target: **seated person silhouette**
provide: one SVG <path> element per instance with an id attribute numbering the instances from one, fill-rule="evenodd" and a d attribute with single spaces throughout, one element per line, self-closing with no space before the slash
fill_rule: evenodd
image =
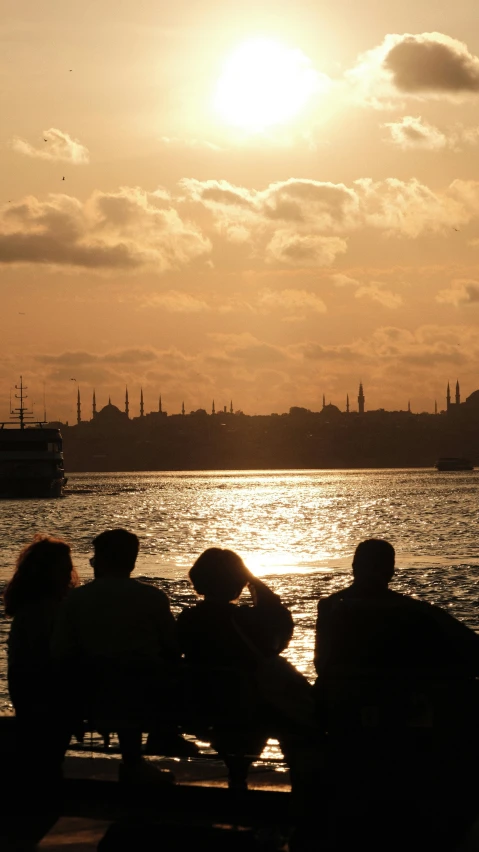
<path id="1" fill-rule="evenodd" d="M 260 754 L 268 737 L 275 734 L 267 731 L 268 723 L 262 715 L 261 700 L 257 694 L 254 674 L 258 665 L 258 659 L 276 658 L 287 646 L 293 634 L 293 621 L 290 613 L 268 586 L 250 573 L 239 556 L 229 549 L 209 548 L 197 559 L 188 574 L 196 592 L 204 598 L 192 608 L 186 609 L 178 616 L 177 624 L 180 647 L 191 670 L 196 695 L 192 700 L 208 728 L 208 722 L 213 722 L 212 744 L 225 761 L 229 771 L 229 786 L 238 789 L 246 788 L 247 769 L 256 755 Z M 247 585 L 254 605 L 238 605 L 237 601 Z"/>
<path id="2" fill-rule="evenodd" d="M 15 762 L 9 780 L 10 796 L 15 790 L 19 798 L 14 801 L 10 818 L 16 842 L 33 843 L 40 839 L 58 817 L 55 789 L 60 778 L 63 756 L 69 741 L 69 728 L 64 724 L 61 695 L 50 650 L 51 637 L 62 600 L 79 581 L 72 562 L 70 546 L 66 542 L 50 536 L 38 534 L 20 551 L 13 575 L 7 584 L 3 593 L 6 616 L 12 618 L 8 642 L 8 688 L 15 711 Z M 14 820 L 14 814 L 18 815 L 18 800 L 22 801 L 26 813 L 37 809 L 37 820 Z"/>
<path id="3" fill-rule="evenodd" d="M 13 618 L 8 641 L 8 681 L 10 694 L 17 718 L 40 730 L 55 710 L 54 681 L 50 648 L 50 639 L 61 602 L 72 588 L 78 584 L 78 578 L 72 562 L 70 547 L 64 541 L 49 536 L 38 535 L 23 549 L 18 557 L 14 573 L 3 593 L 6 615 Z"/>
<path id="4" fill-rule="evenodd" d="M 391 590 L 387 587 L 395 572 L 395 552 L 393 546 L 385 540 L 369 539 L 358 544 L 353 561 L 353 584 L 319 601 L 314 661 L 318 677 L 316 685 L 317 698 L 324 714 L 329 703 L 329 718 L 326 723 L 352 724 L 355 713 L 359 725 L 377 725 L 379 708 L 382 703 L 385 718 L 392 724 L 399 723 L 429 725 L 433 720 L 427 717 L 432 711 L 423 700 L 420 708 L 417 698 L 417 686 L 429 685 L 452 678 L 474 678 L 479 672 L 479 635 L 438 607 Z M 411 689 L 405 689 L 405 683 L 410 683 Z"/>
<path id="5" fill-rule="evenodd" d="M 146 780 L 151 766 L 141 758 L 141 726 L 139 720 L 149 720 L 153 726 L 157 710 L 162 704 L 165 711 L 173 704 L 172 685 L 180 658 L 176 637 L 176 627 L 167 596 L 154 586 L 132 578 L 140 543 L 136 535 L 123 529 L 112 529 L 102 533 L 93 540 L 94 556 L 90 560 L 94 573 L 93 581 L 73 590 L 65 600 L 60 610 L 52 641 L 53 652 L 59 663 L 66 663 L 73 689 L 72 700 L 82 706 L 84 718 L 89 718 L 101 728 L 101 721 L 116 720 L 123 760 L 119 775 L 126 780 Z"/>
<path id="6" fill-rule="evenodd" d="M 372 539 L 359 543 L 353 558 L 353 584 L 319 601 L 316 632 L 315 663 L 318 676 L 315 686 L 317 711 L 326 746 L 323 781 L 332 800 L 331 813 L 350 813 L 349 821 L 332 816 L 340 849 L 357 847 L 371 850 L 456 849 L 461 835 L 477 812 L 476 789 L 470 782 L 478 765 L 476 676 L 479 672 L 479 636 L 440 608 L 387 588 L 395 569 L 395 549 L 387 541 Z M 304 788 L 306 829 L 313 828 L 317 820 L 318 780 L 313 777 Z"/>

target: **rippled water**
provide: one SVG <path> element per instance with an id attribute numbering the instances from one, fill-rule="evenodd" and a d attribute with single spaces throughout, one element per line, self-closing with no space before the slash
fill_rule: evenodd
<path id="1" fill-rule="evenodd" d="M 123 526 L 139 534 L 141 543 L 137 574 L 151 578 L 169 594 L 175 613 L 193 600 L 187 578 L 188 567 L 205 548 L 215 545 L 235 549 L 253 571 L 265 577 L 293 612 L 296 628 L 287 656 L 308 676 L 313 677 L 312 659 L 317 598 L 349 583 L 349 568 L 356 543 L 367 537 L 385 537 L 396 546 L 397 573 L 392 587 L 443 605 L 475 629 L 479 629 L 479 554 L 477 544 L 479 509 L 479 472 L 439 473 L 433 470 L 365 471 L 209 472 L 182 473 L 72 474 L 69 481 L 70 493 L 62 500 L 1 501 L 0 508 L 0 584 L 9 577 L 18 551 L 36 531 L 58 534 L 70 542 L 81 577 L 90 576 L 91 539 L 105 528 Z M 0 617 L 0 710 L 7 707 L 5 642 L 9 624 Z"/>

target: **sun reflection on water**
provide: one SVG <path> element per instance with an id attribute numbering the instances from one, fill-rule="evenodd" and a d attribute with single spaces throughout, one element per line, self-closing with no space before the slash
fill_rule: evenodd
<path id="1" fill-rule="evenodd" d="M 254 573 L 265 578 L 292 611 L 296 629 L 286 655 L 309 679 L 314 679 L 313 659 L 314 633 L 318 599 L 349 583 L 352 555 L 358 542 L 367 537 L 385 537 L 396 547 L 398 569 L 393 588 L 440 604 L 475 628 L 479 628 L 479 563 L 476 535 L 479 518 L 479 472 L 440 474 L 435 471 L 318 471 L 137 473 L 123 474 L 70 474 L 70 483 L 75 492 L 63 500 L 2 501 L 0 520 L 0 582 L 10 577 L 17 554 L 36 531 L 56 534 L 69 541 L 80 576 L 90 578 L 91 541 L 102 529 L 123 526 L 138 533 L 141 542 L 137 574 L 154 582 L 169 595 L 175 614 L 195 601 L 187 572 L 198 555 L 208 547 L 217 546 L 235 549 Z M 7 706 L 6 671 L 6 640 L 10 624 L 0 617 L 0 702 Z"/>

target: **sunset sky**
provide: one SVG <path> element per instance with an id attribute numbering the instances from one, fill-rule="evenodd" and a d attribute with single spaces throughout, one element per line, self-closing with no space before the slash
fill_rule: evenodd
<path id="1" fill-rule="evenodd" d="M 479 387 L 479 32 L 475 0 L 361 0 L 313 0 L 243 0 L 239 4 L 192 0 L 83 0 L 82 4 L 56 0 L 3 0 L 0 27 L 0 289 L 0 419 L 8 417 L 9 392 L 22 373 L 37 415 L 42 414 L 44 384 L 48 418 L 74 421 L 76 389 L 80 386 L 86 418 L 94 387 L 99 408 L 109 400 L 121 407 L 128 384 L 131 414 L 137 414 L 142 385 L 146 411 L 157 409 L 159 393 L 168 412 L 229 404 L 250 414 L 286 411 L 294 405 L 320 410 L 322 397 L 344 409 L 347 392 L 355 409 L 358 384 L 363 381 L 367 408 L 427 410 L 445 406 L 445 385 L 460 380 L 463 398 Z"/>

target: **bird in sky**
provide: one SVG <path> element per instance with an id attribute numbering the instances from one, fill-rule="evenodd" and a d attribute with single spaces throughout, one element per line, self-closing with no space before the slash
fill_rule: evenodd
<path id="1" fill-rule="evenodd" d="M 72 378 L 69 380 L 73 381 L 77 381 L 76 378 Z"/>
<path id="2" fill-rule="evenodd" d="M 25 312 L 19 312 L 20 315 L 25 315 Z"/>
<path id="3" fill-rule="evenodd" d="M 46 138 L 44 138 L 44 142 L 47 142 L 49 140 Z"/>
<path id="4" fill-rule="evenodd" d="M 455 227 L 452 228 L 457 232 L 460 232 L 458 231 L 460 230 Z"/>
<path id="5" fill-rule="evenodd" d="M 63 176 L 62 178 L 63 182 L 65 180 L 65 176 Z"/>

